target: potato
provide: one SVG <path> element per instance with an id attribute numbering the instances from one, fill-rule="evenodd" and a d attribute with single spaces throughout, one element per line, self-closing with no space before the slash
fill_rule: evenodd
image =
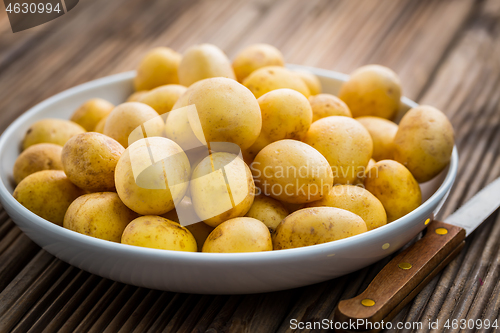
<path id="1" fill-rule="evenodd" d="M 218 77 L 223 77 L 235 80 L 236 78 L 230 62 L 224 52 L 214 45 L 210 44 L 202 44 L 192 46 L 186 50 L 180 63 L 178 71 L 180 84 L 187 87 L 196 82 L 204 79 Z"/>
<path id="2" fill-rule="evenodd" d="M 270 143 L 284 139 L 302 140 L 305 136 L 312 122 L 312 112 L 311 107 L 307 99 L 300 93 L 291 89 L 277 89 L 263 95 L 258 100 L 262 116 L 262 129 L 259 136 L 255 142 L 246 152 L 253 159 L 259 151 Z"/>
<path id="3" fill-rule="evenodd" d="M 211 233 L 206 240 L 202 250 L 203 252 L 220 253 L 230 253 L 253 252 L 270 251 L 273 249 L 271 236 L 269 231 L 265 224 L 256 219 L 247 217 L 241 217 L 228 220 L 216 227 Z"/>
<path id="4" fill-rule="evenodd" d="M 251 166 L 252 171 L 255 178 L 256 185 L 260 188 L 261 193 L 281 201 L 298 204 L 318 200 L 328 193 L 333 181 L 333 175 L 327 160 L 315 149 L 308 145 L 302 142 L 293 140 L 282 140 L 270 144 L 259 152 Z"/>
<path id="5" fill-rule="evenodd" d="M 89 100 L 79 107 L 73 114 L 70 120 L 80 125 L 87 131 L 93 131 L 98 123 L 104 118 L 108 116 L 115 106 L 109 102 L 103 99 L 99 98 L 95 98 L 90 100 Z"/>
<path id="6" fill-rule="evenodd" d="M 59 170 L 44 170 L 32 174 L 23 179 L 17 186 L 14 191 L 13 196 L 16 200 L 33 213 L 55 224 L 59 225 L 63 225 L 64 216 L 71 203 L 78 197 L 83 194 L 82 190 L 68 180 L 64 172 Z"/>
<path id="7" fill-rule="evenodd" d="M 271 233 L 272 233 L 283 219 L 289 214 L 287 210 L 281 202 L 272 198 L 268 197 L 264 195 L 260 195 L 255 197 L 254 201 L 250 209 L 245 216 L 248 217 L 254 218 L 264 223 L 269 229 Z"/>
<path id="8" fill-rule="evenodd" d="M 389 160 L 383 160 L 376 163 L 366 174 L 365 185 L 366 189 L 378 198 L 386 210 L 388 223 L 394 221 L 414 210 L 421 204 L 422 200 L 420 188 L 417 182 L 410 172 L 401 164 L 395 161 Z"/>
<path id="9" fill-rule="evenodd" d="M 273 236 L 273 246 L 274 250 L 295 248 L 324 243 L 346 238 L 360 234 L 367 231 L 367 227 L 362 218 L 355 214 L 346 210 L 332 207 L 315 207 L 298 210 L 286 217 L 277 228 Z"/>
<path id="10" fill-rule="evenodd" d="M 152 107 L 159 115 L 164 114 L 172 110 L 172 108 L 179 98 L 187 89 L 186 87 L 180 85 L 174 84 L 170 84 L 168 85 L 160 86 L 144 94 L 138 101 L 142 103 L 146 104 Z"/>
<path id="11" fill-rule="evenodd" d="M 86 132 L 84 128 L 77 124 L 71 121 L 59 119 L 44 119 L 36 122 L 28 129 L 23 140 L 22 145 L 23 150 L 35 144 L 42 143 L 51 143 L 63 146 L 72 136 Z"/>
<path id="12" fill-rule="evenodd" d="M 352 184 L 358 177 L 363 175 L 367 164 L 372 155 L 373 145 L 369 132 L 358 122 L 351 118 L 340 116 L 332 116 L 318 120 L 312 124 L 304 140 L 304 142 L 310 145 L 321 153 L 327 160 L 332 169 L 334 180 L 334 184 Z"/>
<path id="13" fill-rule="evenodd" d="M 115 191 L 114 173 L 116 165 L 120 157 L 123 153 L 125 149 L 115 140 L 102 134 L 93 132 L 79 134 L 71 138 L 64 146 L 62 150 L 62 162 L 64 170 L 67 176 L 74 184 L 83 189 L 92 192 Z"/>
<path id="14" fill-rule="evenodd" d="M 391 121 L 383 118 L 371 116 L 365 116 L 363 117 L 356 118 L 369 132 L 373 142 L 373 151 L 372 158 L 377 161 L 385 159 L 394 159 L 394 138 L 398 129 L 398 125 Z"/>
<path id="15" fill-rule="evenodd" d="M 399 110 L 401 94 L 401 85 L 398 75 L 386 67 L 378 65 L 367 65 L 359 68 L 352 73 L 348 81 L 343 84 L 338 95 L 349 107 L 354 117 L 367 116 L 375 116 L 387 119 L 393 119 Z"/>
<path id="16" fill-rule="evenodd" d="M 278 66 L 266 66 L 268 67 L 263 67 L 251 73 L 242 83 L 258 98 L 271 91 L 282 88 L 287 88 L 295 90 L 303 94 L 307 98 L 311 95 L 309 89 L 299 75 L 286 68 Z"/>
<path id="17" fill-rule="evenodd" d="M 150 91 L 146 90 L 140 90 L 142 91 L 137 91 L 133 93 L 127 98 L 126 102 L 138 102 L 140 98 L 141 98 Z"/>
<path id="18" fill-rule="evenodd" d="M 299 69 L 295 69 L 294 72 L 298 74 L 301 79 L 302 79 L 309 89 L 310 93 L 312 96 L 320 94 L 322 91 L 322 86 L 320 81 L 317 76 L 310 72 L 306 70 Z"/>
<path id="19" fill-rule="evenodd" d="M 346 104 L 336 96 L 329 94 L 317 94 L 319 95 L 311 96 L 309 99 L 313 114 L 313 122 L 325 117 L 334 116 L 341 116 L 352 117 L 351 112 Z"/>
<path id="20" fill-rule="evenodd" d="M 107 116 L 105 117 L 99 121 L 93 131 L 98 133 L 103 134 L 104 130 L 104 127 L 107 120 Z"/>
<path id="21" fill-rule="evenodd" d="M 406 166 L 418 182 L 425 182 L 433 178 L 443 170 L 447 166 L 450 161 L 454 144 L 454 134 L 452 125 L 444 114 L 436 108 L 429 106 L 420 106 L 409 111 L 402 119 L 394 139 L 395 150 L 394 155 L 394 159 Z"/>
<path id="22" fill-rule="evenodd" d="M 82 195 L 72 202 L 65 215 L 63 226 L 68 229 L 79 233 L 97 238 L 115 242 L 120 242 L 122 234 L 126 226 L 134 219 L 138 217 L 136 213 L 132 211 L 124 205 L 116 193 L 112 192 L 100 192 Z"/>
<path id="23" fill-rule="evenodd" d="M 361 217 L 365 222 L 369 231 L 387 224 L 387 216 L 383 205 L 376 197 L 367 190 L 359 186 L 347 185 L 340 185 L 338 186 L 334 186 L 330 191 L 323 199 L 307 204 L 306 207 L 323 207 L 323 206 L 340 208 L 351 212 Z"/>
<path id="24" fill-rule="evenodd" d="M 20 154 L 14 163 L 13 172 L 13 177 L 16 183 L 17 184 L 29 175 L 42 170 L 62 170 L 63 166 L 61 160 L 61 155 L 62 147 L 58 145 L 49 143 L 40 143 L 29 147 Z"/>
<path id="25" fill-rule="evenodd" d="M 119 142 L 122 146 L 126 148 L 132 143 L 143 138 L 143 132 L 141 128 L 143 125 L 148 137 L 161 136 L 164 128 L 164 122 L 155 110 L 149 106 L 142 103 L 134 102 L 128 102 L 117 106 L 109 115 L 106 121 L 104 128 L 103 133 Z"/>
<path id="26" fill-rule="evenodd" d="M 150 90 L 163 85 L 170 84 L 179 84 L 178 69 L 182 56 L 178 53 L 167 47 L 159 47 L 151 50 L 146 55 L 141 61 L 137 70 L 137 74 L 134 81 L 135 91 Z"/>
<path id="27" fill-rule="evenodd" d="M 167 250 L 193 252 L 197 252 L 197 246 L 196 241 L 190 231 L 174 222 L 159 216 L 153 216 L 152 215 L 139 217 L 132 221 L 125 229 L 122 236 L 121 241 L 124 244 L 143 247 Z"/>
<path id="28" fill-rule="evenodd" d="M 285 64 L 283 56 L 279 50 L 273 46 L 268 44 L 253 44 L 243 49 L 235 58 L 232 64 L 237 80 L 241 82 L 249 75 L 257 69 L 268 66 L 284 66 Z"/>
<path id="29" fill-rule="evenodd" d="M 246 149 L 252 145 L 260 134 L 262 123 L 262 118 L 259 104 L 256 99 L 249 90 L 235 80 L 224 78 L 211 78 L 201 82 L 190 92 L 188 105 L 195 104 L 197 113 L 188 112 L 188 119 L 195 135 L 202 142 L 229 142 L 234 143 L 242 149 Z"/>
<path id="30" fill-rule="evenodd" d="M 191 199 L 196 213 L 204 222 L 210 226 L 214 227 L 231 218 L 244 216 L 248 211 L 253 203 L 255 192 L 255 187 L 251 172 L 248 166 L 236 155 L 224 152 L 218 152 L 212 154 L 201 161 L 193 172 L 190 184 Z"/>

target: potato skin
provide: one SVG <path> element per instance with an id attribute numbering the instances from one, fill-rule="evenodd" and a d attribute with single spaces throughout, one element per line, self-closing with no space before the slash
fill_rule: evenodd
<path id="1" fill-rule="evenodd" d="M 383 118 L 370 116 L 360 117 L 355 119 L 362 124 L 369 132 L 373 142 L 373 151 L 372 158 L 377 161 L 387 159 L 393 159 L 395 147 L 394 142 L 395 135 L 398 130 L 398 125 L 391 121 Z"/>
<path id="2" fill-rule="evenodd" d="M 333 175 L 327 160 L 314 148 L 302 142 L 293 140 L 281 140 L 270 144 L 259 152 L 251 166 L 252 172 L 254 176 L 256 184 L 260 189 L 257 194 L 262 193 L 281 201 L 298 204 L 305 203 L 321 199 L 329 190 L 333 183 Z"/>
<path id="3" fill-rule="evenodd" d="M 134 83 L 136 91 L 149 90 L 156 88 L 156 87 L 168 84 L 179 84 L 178 69 L 182 56 L 178 53 L 167 47 L 158 47 L 149 51 L 141 61 L 137 70 L 137 75 L 134 80 Z"/>
<path id="4" fill-rule="evenodd" d="M 284 66 L 285 64 L 283 56 L 279 50 L 273 46 L 268 44 L 254 44 L 242 49 L 235 58 L 232 64 L 237 80 L 241 82 L 253 72 L 260 68 L 268 66 Z"/>
<path id="5" fill-rule="evenodd" d="M 93 131 L 98 133 L 103 134 L 104 130 L 104 127 L 107 120 L 107 116 L 105 117 L 99 121 Z"/>
<path id="6" fill-rule="evenodd" d="M 322 91 L 322 86 L 320 81 L 317 76 L 310 72 L 306 70 L 298 69 L 296 69 L 292 71 L 296 73 L 297 73 L 301 79 L 302 79 L 309 89 L 311 96 L 317 95 L 321 93 Z"/>
<path id="7" fill-rule="evenodd" d="M 173 84 L 168 85 L 160 86 L 146 93 L 140 97 L 138 101 L 145 104 L 151 106 L 159 115 L 164 114 L 172 110 L 172 108 L 179 98 L 187 89 L 187 88 L 181 85 Z"/>
<path id="8" fill-rule="evenodd" d="M 22 144 L 23 151 L 34 144 L 43 143 L 51 143 L 63 146 L 69 139 L 75 135 L 86 132 L 84 128 L 77 124 L 71 121 L 59 119 L 44 119 L 36 122 L 28 129 Z"/>
<path id="9" fill-rule="evenodd" d="M 312 109 L 313 115 L 313 122 L 326 117 L 333 116 L 341 116 L 352 117 L 351 112 L 346 104 L 340 99 L 336 96 L 329 94 L 319 94 L 314 96 L 309 97 L 309 101 Z"/>
<path id="10" fill-rule="evenodd" d="M 120 242 L 122 234 L 126 226 L 134 219 L 138 217 L 136 213 L 132 211 L 124 205 L 116 193 L 112 192 L 98 192 L 96 193 L 86 194 L 79 197 L 71 203 L 65 215 L 63 226 L 68 229 L 82 234 L 101 239 L 116 242 Z"/>
<path id="11" fill-rule="evenodd" d="M 137 91 L 133 93 L 127 98 L 126 102 L 138 102 L 143 96 L 149 92 L 148 90 L 140 90 L 142 91 Z"/>
<path id="12" fill-rule="evenodd" d="M 98 123 L 104 118 L 108 116 L 115 106 L 109 102 L 103 99 L 99 98 L 95 98 L 90 100 L 89 100 L 79 107 L 73 114 L 70 120 L 82 126 L 87 131 L 93 131 Z"/>
<path id="13" fill-rule="evenodd" d="M 68 179 L 63 171 L 55 170 L 44 170 L 32 174 L 23 179 L 17 186 L 14 191 L 13 196 L 16 200 L 29 210 L 39 216 L 55 224 L 62 226 L 65 213 L 72 202 L 78 197 L 83 194 L 82 190 L 72 183 Z"/>
<path id="14" fill-rule="evenodd" d="M 348 106 L 352 113 L 353 117 L 368 116 L 376 116 L 388 119 L 393 119 L 399 110 L 401 94 L 401 85 L 398 75 L 386 67 L 378 65 L 368 65 L 359 68 L 352 73 L 348 81 L 343 84 L 338 95 Z"/>
<path id="15" fill-rule="evenodd" d="M 65 172 L 70 181 L 82 189 L 93 192 L 115 191 L 114 173 L 116 165 L 120 157 L 123 153 L 125 149 L 115 140 L 102 134 L 94 132 L 89 132 L 80 134 L 71 138 L 64 146 L 62 150 L 62 163 Z"/>
<path id="16" fill-rule="evenodd" d="M 29 147 L 20 154 L 16 160 L 13 169 L 13 177 L 16 183 L 17 184 L 29 175 L 42 170 L 63 170 L 61 158 L 62 147 L 58 145 L 49 143 L 39 143 L 41 144 L 36 144 Z"/>
<path id="17" fill-rule="evenodd" d="M 128 224 L 124 231 L 121 239 L 121 243 L 136 246 L 159 249 L 176 251 L 197 252 L 197 246 L 196 241 L 190 231 L 174 222 L 159 216 L 148 215 L 139 217 Z"/>
<path id="18" fill-rule="evenodd" d="M 351 212 L 361 217 L 365 221 L 368 230 L 372 230 L 384 225 L 387 224 L 387 216 L 383 205 L 376 197 L 367 190 L 359 186 L 347 185 L 341 185 L 337 186 L 334 186 L 330 191 L 323 199 L 307 204 L 306 207 L 323 207 L 323 206 L 340 208 Z"/>
<path id="19" fill-rule="evenodd" d="M 254 218 L 264 223 L 269 229 L 272 234 L 276 228 L 283 219 L 289 214 L 287 210 L 281 202 L 270 197 L 264 195 L 260 195 L 255 197 L 254 201 L 250 209 L 245 216 L 248 217 Z"/>
<path id="20" fill-rule="evenodd" d="M 395 161 L 389 160 L 383 160 L 376 163 L 366 174 L 365 185 L 366 189 L 379 199 L 386 211 L 387 215 L 387 221 L 392 222 L 407 214 L 420 206 L 422 200 L 420 187 L 415 179 L 409 171 L 401 164 Z"/>
<path id="21" fill-rule="evenodd" d="M 362 218 L 355 214 L 346 210 L 332 207 L 315 207 L 298 210 L 286 217 L 277 228 L 273 236 L 273 246 L 274 250 L 288 249 L 301 247 L 330 242 L 360 234 L 367 231 L 367 227 Z"/>
<path id="22" fill-rule="evenodd" d="M 286 68 L 278 66 L 266 66 L 268 67 L 263 67 L 251 73 L 242 83 L 258 98 L 271 91 L 282 88 L 287 88 L 295 90 L 303 94 L 307 98 L 309 98 L 311 94 L 307 86 L 297 73 L 295 73 Z"/>
<path id="23" fill-rule="evenodd" d="M 216 227 L 210 234 L 206 240 L 202 250 L 203 252 L 220 253 L 230 253 L 253 252 L 270 251 L 273 249 L 271 236 L 269 231 L 265 224 L 256 219 L 247 217 L 241 217 L 228 220 Z"/>
<path id="24" fill-rule="evenodd" d="M 409 111 L 402 119 L 394 139 L 395 150 L 394 155 L 394 159 L 406 166 L 418 182 L 425 182 L 433 178 L 443 170 L 447 166 L 450 161 L 454 144 L 454 133 L 452 125 L 444 114 L 436 108 L 429 106 L 420 106 Z"/>

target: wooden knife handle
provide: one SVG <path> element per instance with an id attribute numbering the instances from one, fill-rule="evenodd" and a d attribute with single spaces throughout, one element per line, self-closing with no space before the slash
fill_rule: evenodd
<path id="1" fill-rule="evenodd" d="M 402 301 L 409 302 L 415 295 L 414 291 L 426 278 L 431 273 L 437 274 L 437 269 L 442 269 L 444 265 L 440 264 L 446 259 L 451 260 L 450 254 L 458 254 L 457 247 L 461 247 L 466 236 L 465 229 L 437 221 L 432 221 L 428 226 L 424 237 L 392 259 L 378 274 L 363 293 L 354 298 L 341 301 L 338 305 L 335 315 L 336 321 L 345 322 L 358 322 L 359 318 L 365 322 L 379 322 L 388 317 L 392 310 L 401 305 Z M 358 330 L 363 331 L 368 328 L 357 325 Z"/>

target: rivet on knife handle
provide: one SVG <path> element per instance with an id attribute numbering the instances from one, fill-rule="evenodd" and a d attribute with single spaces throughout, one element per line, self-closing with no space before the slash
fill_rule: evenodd
<path id="1" fill-rule="evenodd" d="M 378 274 L 363 293 L 351 299 L 340 301 L 336 311 L 336 321 L 347 322 L 361 319 L 371 322 L 380 322 L 397 306 L 404 300 L 409 303 L 408 295 L 450 254 L 462 243 L 465 238 L 466 234 L 464 229 L 438 221 L 432 221 L 427 228 L 427 232 L 424 237 L 392 259 Z M 364 327 L 358 327 L 359 330 L 364 330 Z"/>

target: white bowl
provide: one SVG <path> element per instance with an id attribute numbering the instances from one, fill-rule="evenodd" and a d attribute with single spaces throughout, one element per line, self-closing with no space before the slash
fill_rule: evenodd
<path id="1" fill-rule="evenodd" d="M 60 93 L 37 105 L 22 115 L 10 125 L 0 138 L 0 198 L 3 206 L 12 219 L 26 235 L 48 252 L 70 264 L 87 271 L 109 279 L 142 287 L 179 292 L 209 294 L 233 294 L 267 292 L 303 286 L 331 279 L 365 267 L 395 252 L 425 228 L 425 220 L 438 212 L 449 192 L 457 173 L 458 155 L 455 148 L 449 167 L 434 179 L 421 186 L 425 202 L 417 209 L 396 221 L 372 231 L 343 240 L 301 248 L 269 252 L 224 254 L 178 252 L 130 246 L 89 237 L 63 228 L 47 221 L 30 212 L 12 197 L 14 187 L 12 177 L 13 164 L 20 152 L 20 143 L 28 127 L 37 120 L 50 117 L 67 119 L 77 107 L 89 98 L 100 97 L 117 104 L 122 103 L 132 91 L 134 72 L 127 72 L 89 82 Z M 290 65 L 290 67 L 308 69 L 320 78 L 325 92 L 336 94 L 342 82 L 348 79 L 346 75 L 331 71 Z M 406 98 L 402 98 L 401 115 L 416 104 Z"/>

